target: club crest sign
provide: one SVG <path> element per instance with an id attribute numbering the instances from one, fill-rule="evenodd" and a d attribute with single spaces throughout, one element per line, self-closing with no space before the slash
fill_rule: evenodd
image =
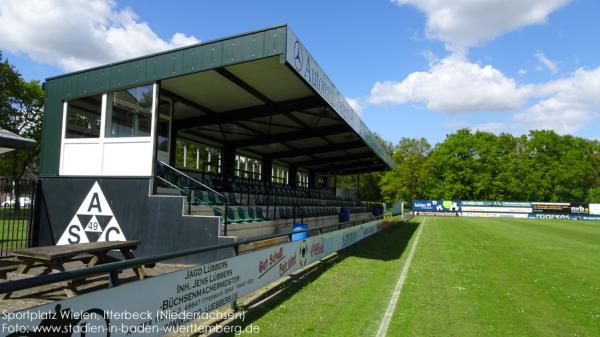
<path id="1" fill-rule="evenodd" d="M 126 241 L 124 234 L 114 214 L 97 181 L 96 181 L 90 190 L 64 232 L 58 241 L 56 245 L 64 245 L 80 243 L 112 241 Z"/>

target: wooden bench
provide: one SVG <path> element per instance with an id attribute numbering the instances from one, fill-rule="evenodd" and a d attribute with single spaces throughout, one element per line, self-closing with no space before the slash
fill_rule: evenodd
<path id="1" fill-rule="evenodd" d="M 11 254 L 17 260 L 19 264 L 16 271 L 16 276 L 24 276 L 35 266 L 41 266 L 45 268 L 38 276 L 60 271 L 65 271 L 64 264 L 69 262 L 78 261 L 86 261 L 86 256 L 88 262 L 84 264 L 88 267 L 104 263 L 116 261 L 117 259 L 108 255 L 111 250 L 119 250 L 125 260 L 134 258 L 133 252 L 142 241 L 136 240 L 130 241 L 116 241 L 85 243 L 68 245 L 46 246 L 14 250 Z M 68 297 L 72 297 L 76 295 L 77 291 L 75 285 L 76 281 L 72 280 L 64 284 L 64 291 Z M 145 276 L 144 266 L 140 266 L 132 268 L 138 278 L 142 280 Z M 4 299 L 10 297 L 10 293 L 0 294 L 0 299 Z"/>

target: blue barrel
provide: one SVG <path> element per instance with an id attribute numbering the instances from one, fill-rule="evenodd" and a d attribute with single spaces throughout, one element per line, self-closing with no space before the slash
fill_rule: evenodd
<path id="1" fill-rule="evenodd" d="M 303 233 L 293 234 L 292 235 L 291 241 L 296 241 L 304 239 L 308 237 L 308 232 L 301 232 Z M 309 228 L 308 224 L 294 224 L 292 230 L 294 232 L 307 229 Z"/>
<path id="2" fill-rule="evenodd" d="M 345 207 L 342 207 L 340 213 L 340 222 L 349 222 L 350 220 L 350 212 L 349 208 Z"/>

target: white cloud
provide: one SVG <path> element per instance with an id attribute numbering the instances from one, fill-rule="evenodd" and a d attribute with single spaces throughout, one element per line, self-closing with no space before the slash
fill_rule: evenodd
<path id="1" fill-rule="evenodd" d="M 362 115 L 363 109 L 362 105 L 359 99 L 346 97 L 346 100 L 352 108 L 359 116 Z"/>
<path id="2" fill-rule="evenodd" d="M 515 115 L 514 120 L 526 123 L 527 127 L 531 129 L 551 129 L 563 134 L 574 133 L 600 115 L 600 71 L 600 67 L 593 69 L 580 68 L 568 77 L 550 82 L 537 86 L 535 94 L 544 98 L 524 111 Z"/>
<path id="3" fill-rule="evenodd" d="M 537 51 L 534 55 L 542 65 L 550 71 L 550 72 L 555 73 L 559 70 L 557 64 L 545 56 L 541 51 Z M 541 69 L 541 68 L 542 67 L 538 68 Z"/>
<path id="4" fill-rule="evenodd" d="M 427 60 L 430 66 L 433 64 L 437 63 L 440 60 L 438 56 L 434 53 L 429 50 L 424 50 L 422 53 L 423 57 Z"/>
<path id="5" fill-rule="evenodd" d="M 470 48 L 481 44 L 507 32 L 516 30 L 529 25 L 545 23 L 552 12 L 571 1 L 572 0 L 489 0 L 485 1 L 463 0 L 391 0 L 397 5 L 411 5 L 424 12 L 427 18 L 426 33 L 427 37 L 445 42 L 447 49 L 453 52 L 464 53 Z"/>
<path id="6" fill-rule="evenodd" d="M 367 100 L 370 104 L 393 104 L 422 103 L 430 110 L 452 114 L 499 111 L 514 112 L 513 117 L 500 123 L 495 121 L 477 124 L 464 121 L 451 121 L 444 124 L 452 128 L 468 127 L 472 129 L 496 132 L 504 130 L 551 129 L 561 133 L 574 133 L 600 116 L 600 67 L 591 70 L 582 68 L 562 79 L 540 84 L 520 84 L 491 65 L 481 65 L 469 61 L 467 57 L 470 48 L 484 43 L 506 32 L 513 31 L 532 24 L 540 24 L 546 22 L 550 14 L 572 0 L 489 0 L 485 1 L 465 0 L 391 0 L 398 5 L 412 5 L 426 14 L 426 37 L 444 42 L 451 55 L 438 61 L 428 52 L 423 53 L 430 63 L 427 71 L 413 72 L 401 81 L 379 81 L 375 83 Z M 540 63 L 534 68 L 558 73 L 558 65 L 538 50 L 534 55 Z M 521 78 L 527 74 L 526 69 L 519 69 L 517 73 Z"/>
<path id="7" fill-rule="evenodd" d="M 388 81 L 374 83 L 368 102 L 375 104 L 402 104 L 410 102 L 422 102 L 431 110 L 454 114 L 465 112 L 496 111 L 511 111 L 519 107 L 530 95 L 531 88 L 527 86 L 518 86 L 514 80 L 507 77 L 498 70 L 489 65 L 481 66 L 457 57 L 449 57 L 431 65 L 429 70 L 425 72 L 414 72 L 400 82 Z"/>
<path id="8" fill-rule="evenodd" d="M 28 0 L 1 0 L 0 5 L 0 46 L 15 53 L 24 52 L 36 61 L 59 66 L 68 71 L 76 70 L 191 44 L 199 42 L 197 38 L 180 33 L 175 33 L 168 42 L 157 36 L 146 22 L 140 22 L 138 16 L 130 9 L 118 10 L 114 0 L 48 0 L 44 1 Z"/>

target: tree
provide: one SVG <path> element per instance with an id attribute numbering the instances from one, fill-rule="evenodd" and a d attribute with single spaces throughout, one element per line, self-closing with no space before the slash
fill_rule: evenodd
<path id="1" fill-rule="evenodd" d="M 24 137 L 35 139 L 39 143 L 33 151 L 20 150 L 12 151 L 0 157 L 0 176 L 8 178 L 14 182 L 15 186 L 16 207 L 19 207 L 20 183 L 25 175 L 35 176 L 37 170 L 41 136 L 41 126 L 43 115 L 43 107 L 44 93 L 38 81 L 25 81 L 17 71 L 7 60 L 3 60 L 0 50 L 0 127 Z"/>
<path id="2" fill-rule="evenodd" d="M 431 147 L 429 143 L 423 138 L 419 139 L 409 138 L 402 138 L 394 149 L 393 158 L 396 164 L 396 168 L 384 174 L 380 182 L 381 190 L 385 201 L 392 202 L 396 200 L 413 200 L 423 197 L 427 184 L 428 175 L 427 160 Z"/>
<path id="3" fill-rule="evenodd" d="M 506 200 L 547 201 L 600 201 L 600 142 L 567 135 L 561 136 L 552 131 L 544 130 L 536 130 L 519 137 L 504 133 L 497 135 L 485 132 L 463 129 L 449 135 L 431 150 L 424 140 L 406 139 L 402 139 L 395 150 L 394 157 L 397 163 L 396 170 L 386 173 L 381 182 L 381 188 L 387 199 L 401 198 L 409 200 L 419 199 Z"/>

